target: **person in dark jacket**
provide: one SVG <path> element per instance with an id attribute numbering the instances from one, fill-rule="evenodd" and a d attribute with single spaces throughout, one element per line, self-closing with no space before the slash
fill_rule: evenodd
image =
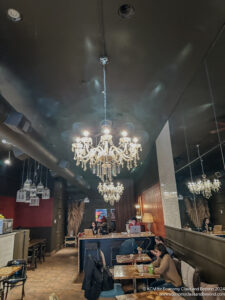
<path id="1" fill-rule="evenodd" d="M 212 223 L 211 223 L 209 218 L 204 218 L 202 226 L 202 232 L 208 232 L 213 231 L 213 227 Z"/>
<path id="2" fill-rule="evenodd" d="M 94 257 L 90 255 L 89 255 L 86 261 L 84 268 L 84 278 L 82 286 L 82 290 L 86 290 L 84 295 L 86 299 L 91 300 L 97 300 L 101 292 L 102 288 L 103 277 L 102 276 L 102 268 L 103 266 L 101 261 Z"/>
<path id="3" fill-rule="evenodd" d="M 103 216 L 101 220 L 100 230 L 99 228 L 99 230 L 100 234 L 104 235 L 108 234 L 108 229 L 107 220 L 105 216 Z"/>
<path id="4" fill-rule="evenodd" d="M 155 245 L 162 244 L 165 246 L 168 253 L 172 258 L 174 254 L 172 249 L 166 246 L 163 237 L 159 236 L 155 236 Z M 154 250 L 150 250 L 152 259 L 154 260 L 156 259 L 155 248 Z"/>
<path id="5" fill-rule="evenodd" d="M 94 235 L 97 235 L 99 230 L 98 231 L 98 227 L 97 222 L 94 222 L 93 220 L 91 227 L 92 231 Z"/>
<path id="6" fill-rule="evenodd" d="M 136 254 L 138 252 L 137 249 L 137 245 L 135 239 L 131 238 L 133 239 L 128 239 L 123 242 L 120 246 L 119 253 L 121 255 Z"/>

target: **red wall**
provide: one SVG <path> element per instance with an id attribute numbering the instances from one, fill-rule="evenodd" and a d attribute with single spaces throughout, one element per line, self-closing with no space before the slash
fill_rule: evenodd
<path id="1" fill-rule="evenodd" d="M 52 225 L 53 203 L 53 199 L 44 200 L 40 199 L 40 207 L 33 207 L 26 203 L 17 203 L 15 198 L 11 197 L 6 197 L 0 196 L 0 212 L 7 218 L 14 218 L 14 228 L 20 226 L 24 228 L 39 227 L 51 227 Z"/>
<path id="2" fill-rule="evenodd" d="M 0 213 L 3 214 L 6 218 L 13 219 L 15 218 L 15 210 L 16 202 L 14 197 L 10 197 L 0 196 Z"/>
<path id="3" fill-rule="evenodd" d="M 142 198 L 142 209 L 143 213 L 147 212 L 152 213 L 154 221 L 154 222 L 151 226 L 151 230 L 155 235 L 159 235 L 165 237 L 164 219 L 163 212 L 162 201 L 160 187 L 159 183 L 144 191 L 141 196 Z"/>

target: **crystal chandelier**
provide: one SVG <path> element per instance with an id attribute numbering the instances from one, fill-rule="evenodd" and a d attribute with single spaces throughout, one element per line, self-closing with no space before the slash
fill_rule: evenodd
<path id="1" fill-rule="evenodd" d="M 112 181 L 112 177 L 116 176 L 120 173 L 120 169 L 126 165 L 129 171 L 132 168 L 137 166 L 137 162 L 139 159 L 139 153 L 142 149 L 141 145 L 136 137 L 132 138 L 128 137 L 128 133 L 125 131 L 120 132 L 122 136 L 119 140 L 118 146 L 114 145 L 113 140 L 113 136 L 110 134 L 111 130 L 109 123 L 106 118 L 106 65 L 108 61 L 108 57 L 101 57 L 100 61 L 103 67 L 104 95 L 104 103 L 105 119 L 102 127 L 102 131 L 99 142 L 96 146 L 93 146 L 93 142 L 91 137 L 89 137 L 89 131 L 83 131 L 83 137 L 77 137 L 72 145 L 72 150 L 74 153 L 74 160 L 76 160 L 76 164 L 78 167 L 81 163 L 81 166 L 86 172 L 88 163 L 93 173 L 97 175 L 102 181 Z"/>
<path id="2" fill-rule="evenodd" d="M 219 179 L 215 179 L 212 181 L 209 180 L 206 176 L 204 172 L 203 163 L 203 161 L 201 157 L 199 149 L 199 145 L 197 145 L 198 156 L 200 160 L 201 164 L 202 172 L 202 179 L 200 179 L 194 182 L 194 181 L 188 183 L 188 188 L 191 193 L 196 194 L 202 194 L 205 198 L 209 199 L 212 195 L 212 190 L 213 192 L 217 192 L 220 190 L 221 184 L 220 180 Z"/>
<path id="3" fill-rule="evenodd" d="M 105 183 L 99 183 L 98 188 L 99 193 L 102 195 L 105 202 L 109 202 L 113 207 L 114 203 L 115 202 L 119 202 L 119 201 L 124 190 L 124 186 L 120 183 L 118 181 L 117 185 L 114 185 L 113 182 L 107 182 L 109 183 L 103 182 Z"/>
<path id="4" fill-rule="evenodd" d="M 188 185 L 189 191 L 195 194 L 202 194 L 205 198 L 209 199 L 212 195 L 212 191 L 217 192 L 218 192 L 221 186 L 221 182 L 217 179 L 214 179 L 212 183 L 209 179 L 208 180 L 205 174 L 203 174 L 202 177 L 202 179 L 195 182 L 189 182 Z"/>

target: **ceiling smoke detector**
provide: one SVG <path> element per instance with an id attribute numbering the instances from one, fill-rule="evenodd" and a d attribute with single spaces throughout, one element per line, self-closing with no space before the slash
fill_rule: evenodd
<path id="1" fill-rule="evenodd" d="M 120 6 L 118 12 L 118 13 L 121 18 L 128 19 L 132 17 L 135 13 L 135 10 L 133 6 L 129 4 L 124 4 Z"/>
<path id="2" fill-rule="evenodd" d="M 22 20 L 22 16 L 20 12 L 15 9 L 11 8 L 10 7 L 7 11 L 7 14 L 10 20 L 14 22 L 17 22 Z"/>

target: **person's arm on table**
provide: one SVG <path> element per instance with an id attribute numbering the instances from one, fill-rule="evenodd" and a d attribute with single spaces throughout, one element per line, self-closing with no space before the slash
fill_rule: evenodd
<path id="1" fill-rule="evenodd" d="M 155 268 L 154 269 L 154 273 L 157 274 L 162 275 L 169 267 L 169 258 L 171 258 L 167 255 L 165 255 L 162 259 L 159 266 Z"/>
<path id="2" fill-rule="evenodd" d="M 152 264 L 154 268 L 159 266 L 160 264 L 160 260 L 158 257 Z"/>

